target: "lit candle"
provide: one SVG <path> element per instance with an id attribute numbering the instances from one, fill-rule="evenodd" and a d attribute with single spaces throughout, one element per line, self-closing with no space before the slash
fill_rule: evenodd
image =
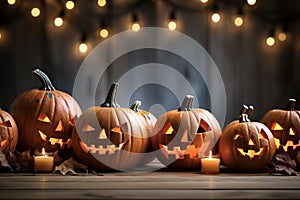
<path id="1" fill-rule="evenodd" d="M 36 172 L 39 171 L 43 172 L 52 171 L 53 167 L 54 158 L 55 157 L 46 155 L 45 148 L 42 148 L 42 155 L 40 156 L 34 156 L 34 169 Z"/>
<path id="2" fill-rule="evenodd" d="M 208 157 L 201 158 L 201 169 L 203 173 L 210 174 L 214 174 L 219 173 L 220 167 L 220 158 L 218 157 L 213 157 L 212 155 L 212 151 L 210 151 Z"/>

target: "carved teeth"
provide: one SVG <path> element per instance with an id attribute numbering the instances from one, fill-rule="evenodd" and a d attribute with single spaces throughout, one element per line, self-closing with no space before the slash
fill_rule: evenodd
<path id="1" fill-rule="evenodd" d="M 103 155 L 108 154 L 110 155 L 115 153 L 116 151 L 120 151 L 125 145 L 128 141 L 127 141 L 120 144 L 119 143 L 119 147 L 116 147 L 113 143 L 112 145 L 108 145 L 105 147 L 102 146 L 104 145 L 100 145 L 97 147 L 93 144 L 89 146 L 88 146 L 82 142 L 80 142 L 81 147 L 86 153 L 88 152 L 93 153 L 97 153 L 97 151 L 99 155 Z"/>
<path id="2" fill-rule="evenodd" d="M 179 146 L 175 147 L 174 146 L 172 150 L 169 150 L 168 146 L 160 144 L 159 143 L 160 148 L 166 157 L 173 156 L 175 156 L 177 160 L 178 159 L 183 159 L 183 158 L 188 156 L 193 157 L 198 157 L 198 154 L 200 150 L 200 148 L 196 148 L 195 145 L 188 145 L 186 150 L 181 150 Z"/>
<path id="3" fill-rule="evenodd" d="M 254 151 L 256 150 L 247 150 L 247 153 L 244 149 L 240 148 L 237 148 L 237 149 L 240 154 L 241 155 L 246 157 L 250 157 L 248 158 L 253 159 L 254 157 L 258 157 L 260 158 L 263 152 L 264 148 L 259 148 L 261 149 L 257 152 Z"/>

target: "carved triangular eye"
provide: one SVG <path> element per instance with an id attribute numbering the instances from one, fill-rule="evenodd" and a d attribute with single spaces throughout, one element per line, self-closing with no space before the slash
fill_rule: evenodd
<path id="1" fill-rule="evenodd" d="M 254 145 L 254 142 L 252 138 L 251 137 L 248 143 L 248 145 Z"/>
<path id="2" fill-rule="evenodd" d="M 198 135 L 199 133 L 203 133 L 211 130 L 209 124 L 202 119 L 201 120 L 197 131 Z"/>
<path id="3" fill-rule="evenodd" d="M 51 122 L 51 121 L 48 116 L 44 113 L 41 113 L 38 118 L 38 121 L 44 122 L 48 122 L 47 123 Z"/>
<path id="4" fill-rule="evenodd" d="M 82 131 L 87 132 L 93 131 L 96 129 L 94 128 L 90 125 L 89 124 L 85 124 L 82 128 Z"/>
<path id="5" fill-rule="evenodd" d="M 258 138 L 261 139 L 266 139 L 267 137 L 265 133 L 264 132 L 260 132 Z"/>
<path id="6" fill-rule="evenodd" d="M 11 127 L 12 127 L 11 122 L 10 121 L 6 121 L 2 123 L 0 123 L 0 126 Z"/>
<path id="7" fill-rule="evenodd" d="M 64 129 L 64 127 L 61 120 L 60 120 L 57 126 L 55 131 L 63 131 Z"/>
<path id="8" fill-rule="evenodd" d="M 237 139 L 241 137 L 239 136 L 241 135 L 238 134 L 234 135 L 233 140 L 237 140 Z"/>
<path id="9" fill-rule="evenodd" d="M 273 122 L 271 126 L 271 130 L 283 130 L 282 126 L 277 123 L 278 122 Z"/>
<path id="10" fill-rule="evenodd" d="M 107 136 L 105 130 L 106 129 L 102 129 L 102 130 L 99 135 L 98 139 L 107 139 Z"/>
<path id="11" fill-rule="evenodd" d="M 294 132 L 293 128 L 290 128 L 289 133 L 289 135 L 296 135 L 295 130 Z"/>
<path id="12" fill-rule="evenodd" d="M 171 125 L 165 133 L 166 134 L 173 134 L 174 130 Z"/>

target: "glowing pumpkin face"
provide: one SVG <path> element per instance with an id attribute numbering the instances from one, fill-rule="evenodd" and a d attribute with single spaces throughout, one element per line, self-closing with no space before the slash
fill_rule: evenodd
<path id="1" fill-rule="evenodd" d="M 275 139 L 276 148 L 278 152 L 284 151 L 288 153 L 294 159 L 300 151 L 300 111 L 294 109 L 296 101 L 295 99 L 289 99 L 285 110 L 277 109 L 271 110 L 265 114 L 261 121 L 270 129 Z"/>
<path id="2" fill-rule="evenodd" d="M 156 133 L 152 139 L 152 143 L 157 151 L 157 157 L 163 164 L 171 168 L 182 169 L 200 169 L 201 165 L 201 161 L 198 155 L 205 155 L 215 146 L 221 133 L 221 129 L 218 122 L 211 113 L 203 109 L 192 109 L 191 107 L 193 100 L 193 96 L 187 95 L 180 109 L 167 112 L 158 119 L 153 131 Z"/>
<path id="3" fill-rule="evenodd" d="M 256 171 L 265 169 L 267 165 L 271 162 L 275 152 L 275 144 L 273 136 L 269 129 L 263 124 L 258 122 L 251 122 L 246 114 L 241 114 L 239 122 L 236 122 L 228 124 L 223 131 L 223 133 L 220 138 L 219 145 L 219 153 L 222 160 L 227 167 L 233 170 L 244 171 Z"/>
<path id="4" fill-rule="evenodd" d="M 148 135 L 150 131 L 144 119 L 134 111 L 128 108 L 120 108 L 115 101 L 115 96 L 118 84 L 114 83 L 109 92 L 105 102 L 99 106 L 92 107 L 83 112 L 76 122 L 76 128 L 73 133 L 72 140 L 74 153 L 77 159 L 92 169 L 104 171 L 119 170 L 129 170 L 136 166 L 143 157 L 143 153 L 146 153 L 149 143 Z"/>
<path id="5" fill-rule="evenodd" d="M 75 100 L 68 94 L 58 90 L 55 90 L 49 79 L 44 73 L 37 69 L 33 71 L 34 75 L 41 79 L 43 86 L 39 89 L 33 89 L 18 96 L 14 101 L 11 108 L 11 112 L 19 128 L 20 132 L 19 134 L 20 138 L 17 147 L 19 151 L 27 151 L 29 148 L 32 152 L 39 151 L 44 147 L 48 151 L 55 151 L 71 145 L 70 140 L 72 134 L 72 130 L 74 126 L 74 117 L 81 114 L 81 110 Z"/>
<path id="6" fill-rule="evenodd" d="M 1 151 L 7 156 L 9 152 L 12 152 L 13 153 L 16 147 L 18 139 L 18 129 L 16 124 L 14 120 L 10 114 L 0 109 L 0 143 Z"/>

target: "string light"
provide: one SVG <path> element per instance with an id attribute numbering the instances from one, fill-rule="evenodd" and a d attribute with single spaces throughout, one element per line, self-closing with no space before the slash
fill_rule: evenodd
<path id="1" fill-rule="evenodd" d="M 107 38 L 109 34 L 109 32 L 105 23 L 106 22 L 102 22 L 101 25 L 101 27 L 99 33 L 100 37 L 105 38 Z"/>
<path id="2" fill-rule="evenodd" d="M 272 46 L 276 45 L 275 44 L 274 31 L 273 29 L 272 29 L 266 39 L 266 44 L 271 47 Z"/>
<path id="3" fill-rule="evenodd" d="M 107 4 L 106 0 L 98 0 L 97 2 L 98 6 L 103 7 Z"/>
<path id="4" fill-rule="evenodd" d="M 244 21 L 243 18 L 243 12 L 241 7 L 240 7 L 237 13 L 237 15 L 234 20 L 235 25 L 238 27 L 242 26 Z"/>
<path id="5" fill-rule="evenodd" d="M 16 0 L 7 0 L 7 3 L 10 5 L 14 5 L 16 2 Z"/>
<path id="6" fill-rule="evenodd" d="M 213 12 L 211 16 L 211 19 L 214 23 L 218 23 L 221 19 L 221 17 L 218 11 L 220 10 L 218 9 L 217 5 L 214 5 Z"/>
<path id="7" fill-rule="evenodd" d="M 204 3 L 204 4 L 208 2 L 208 0 L 200 0 L 200 2 Z"/>
<path id="8" fill-rule="evenodd" d="M 168 28 L 171 30 L 175 30 L 177 26 L 176 21 L 174 20 L 176 20 L 175 16 L 175 12 L 173 10 L 170 15 L 170 20 L 168 24 Z"/>
<path id="9" fill-rule="evenodd" d="M 256 0 L 247 0 L 247 3 L 252 6 L 256 4 Z"/>
<path id="10" fill-rule="evenodd" d="M 31 14 L 33 17 L 37 17 L 40 16 L 40 9 L 37 7 L 35 7 L 31 9 Z"/>
<path id="11" fill-rule="evenodd" d="M 132 30 L 136 32 L 140 30 L 140 24 L 138 22 L 138 18 L 136 13 L 133 13 L 132 20 L 133 24 L 132 22 Z"/>
<path id="12" fill-rule="evenodd" d="M 78 48 L 80 49 L 78 50 L 82 53 L 86 53 L 88 50 L 88 46 L 86 42 L 86 34 L 84 33 L 82 37 Z"/>
<path id="13" fill-rule="evenodd" d="M 64 11 L 61 11 L 60 15 L 54 19 L 54 25 L 58 27 L 61 27 L 63 25 L 64 21 L 63 19 L 64 15 Z"/>
<path id="14" fill-rule="evenodd" d="M 70 0 L 69 0 L 65 3 L 65 7 L 69 10 L 72 10 L 75 6 L 75 5 L 74 1 Z"/>
<path id="15" fill-rule="evenodd" d="M 279 33 L 278 36 L 278 40 L 282 42 L 283 42 L 287 40 L 287 32 L 286 34 L 287 30 L 287 26 L 285 24 L 282 29 Z"/>

